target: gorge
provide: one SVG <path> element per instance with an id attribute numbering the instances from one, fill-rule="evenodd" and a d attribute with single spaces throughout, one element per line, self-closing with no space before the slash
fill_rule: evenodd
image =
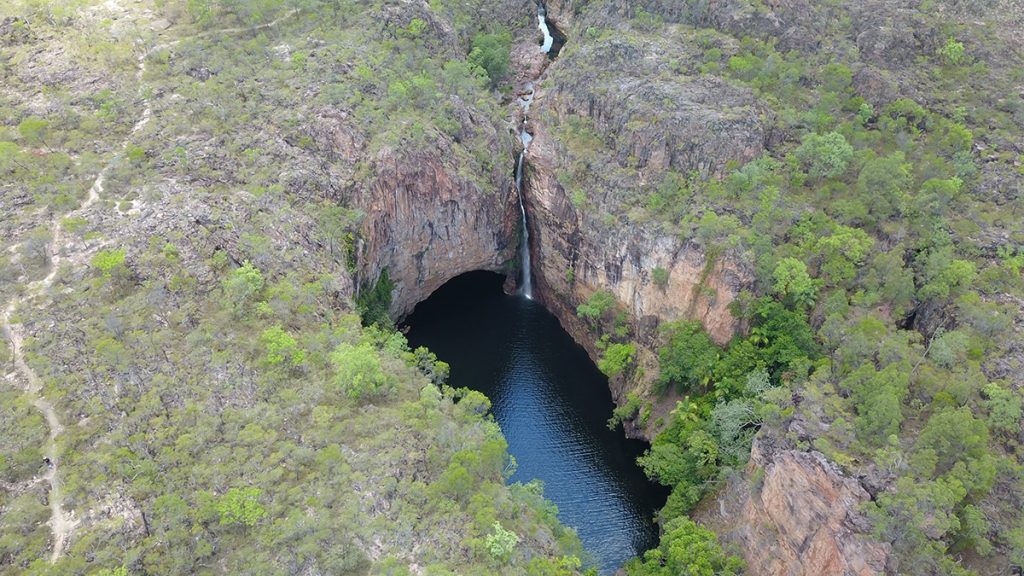
<path id="1" fill-rule="evenodd" d="M 450 280 L 419 304 L 403 322 L 410 347 L 425 346 L 451 366 L 450 386 L 479 390 L 491 400 L 493 415 L 508 442 L 513 461 L 509 482 L 541 482 L 545 496 L 558 507 L 560 521 L 577 531 L 586 551 L 585 566 L 598 567 L 600 575 L 609 575 L 657 544 L 658 532 L 653 520 L 668 491 L 647 479 L 636 463 L 646 444 L 628 439 L 607 424 L 613 405 L 606 380 L 583 349 L 563 331 L 558 320 L 533 300 L 530 225 L 526 207 L 525 162 L 532 139 L 529 114 L 540 76 L 527 79 L 517 91 L 520 116 L 519 138 L 522 148 L 515 161 L 514 182 L 521 218 L 520 226 L 518 298 L 502 294 L 502 277 L 482 272 L 469 272 Z M 565 42 L 564 36 L 548 23 L 546 6 L 538 1 L 538 26 L 544 38 L 539 51 L 553 61 Z"/>
<path id="2" fill-rule="evenodd" d="M 1024 121 L 1024 17 L 1019 0 L 901 2 L 897 0 L 720 0 L 8 0 L 0 3 L 0 520 L 0 574 L 115 576 L 161 574 L 582 576 L 590 566 L 603 576 L 675 576 L 697 572 L 727 576 L 1012 576 L 1024 569 Z"/>
<path id="3" fill-rule="evenodd" d="M 729 164 L 750 161 L 766 151 L 773 137 L 765 122 L 765 109 L 751 91 L 711 79 L 672 78 L 651 86 L 646 78 L 662 73 L 662 53 L 679 54 L 660 42 L 638 46 L 612 40 L 569 50 L 554 61 L 543 48 L 560 49 L 565 37 L 548 19 L 572 17 L 541 6 L 537 12 L 543 44 L 527 33 L 513 45 L 514 89 L 512 134 L 520 146 L 511 179 L 498 179 L 496 193 L 459 182 L 456 171 L 428 159 L 426 172 L 415 164 L 385 169 L 374 186 L 360 236 L 359 275 L 365 291 L 385 269 L 394 285 L 390 313 L 409 327 L 410 344 L 426 346 L 452 365 L 452 384 L 485 392 L 494 402 L 494 415 L 510 443 L 510 450 L 524 465 L 512 480 L 545 479 L 545 494 L 559 505 L 564 523 L 575 528 L 605 574 L 657 543 L 647 499 L 634 500 L 643 492 L 660 501 L 660 490 L 636 477 L 636 464 L 615 466 L 616 474 L 593 472 L 593 459 L 548 448 L 564 446 L 554 431 L 583 430 L 572 438 L 603 444 L 603 450 L 631 461 L 643 451 L 636 444 L 623 448 L 622 431 L 594 433 L 610 416 L 607 405 L 583 404 L 591 412 L 566 419 L 561 395 L 581 385 L 609 389 L 616 406 L 624 406 L 631 394 L 654 398 L 649 419 L 624 421 L 626 435 L 649 441 L 671 415 L 678 396 L 657 397 L 650 375 L 658 373 L 659 324 L 679 320 L 697 320 L 716 343 L 725 344 L 745 328 L 731 304 L 755 283 L 750 264 L 727 254 L 709 254 L 704 242 L 653 226 L 609 222 L 600 215 L 621 211 L 620 199 L 601 190 L 641 186 L 634 180 L 607 182 L 584 179 L 593 189 L 586 202 L 579 202 L 564 176 L 582 159 L 568 132 L 579 117 L 608 134 L 615 150 L 628 149 L 648 171 L 721 175 Z M 601 330 L 577 314 L 578 307 L 603 291 L 612 294 L 636 349 L 635 370 L 606 380 L 593 368 L 602 356 Z M 528 335 L 531 318 L 544 334 L 566 331 L 589 355 L 587 380 L 530 375 L 522 368 L 545 358 Z M 860 554 L 863 524 L 847 532 L 841 520 L 863 497 L 844 486 L 839 521 L 819 534 L 827 558 L 844 557 L 833 542 L 844 537 L 858 543 L 852 554 Z M 752 522 L 787 535 L 799 529 L 785 516 L 770 517 L 754 506 L 732 514 L 741 527 Z M 482 269 L 507 275 L 505 292 L 517 291 L 532 303 L 501 297 L 462 276 Z M 635 122 L 633 117 L 668 100 L 681 103 L 676 112 L 656 123 Z M 583 504 L 571 497 L 581 482 L 594 482 L 603 497 Z M 743 536 L 750 561 L 768 552 L 774 541 Z M 792 466 L 786 472 L 794 483 L 817 482 L 818 469 Z M 799 553 L 780 559 L 778 570 L 803 570 Z M 816 502 L 814 492 L 793 492 L 797 507 Z M 758 467 L 768 469 L 786 454 L 769 453 Z M 871 570 L 884 564 L 884 553 L 871 549 Z M 582 162 L 616 164 L 620 158 L 587 158 Z M 652 271 L 664 269 L 668 281 L 656 284 Z M 493 313 L 490 329 L 479 324 Z M 482 365 L 487 360 L 510 372 Z M 499 136 L 497 148 L 511 147 Z"/>

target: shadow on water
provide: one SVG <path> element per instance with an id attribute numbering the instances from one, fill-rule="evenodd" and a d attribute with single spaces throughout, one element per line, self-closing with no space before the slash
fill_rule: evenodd
<path id="1" fill-rule="evenodd" d="M 495 416 L 519 465 L 512 481 L 543 480 L 546 496 L 558 506 L 560 521 L 575 528 L 602 574 L 611 574 L 631 558 L 657 544 L 657 528 L 652 518 L 667 496 L 663 488 L 648 481 L 634 460 L 646 448 L 646 443 L 626 439 L 620 430 L 610 431 L 606 424 L 614 405 L 605 379 L 586 354 L 561 327 L 557 319 L 536 301 L 502 293 L 502 276 L 486 272 L 472 272 L 452 280 L 419 305 L 407 320 L 410 346 L 426 346 L 451 365 L 450 385 L 478 390 L 491 399 Z"/>

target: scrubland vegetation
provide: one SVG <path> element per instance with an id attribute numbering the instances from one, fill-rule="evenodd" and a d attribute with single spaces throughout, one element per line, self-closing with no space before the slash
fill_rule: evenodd
<path id="1" fill-rule="evenodd" d="M 971 43 L 957 40 L 958 26 L 933 13 L 927 23 L 947 29 L 948 40 L 931 53 L 920 54 L 914 71 L 900 78 L 913 94 L 876 107 L 857 92 L 852 72 L 865 66 L 855 50 L 845 50 L 842 19 L 826 32 L 833 47 L 819 55 L 775 50 L 775 41 L 671 24 L 640 14 L 629 27 L 587 29 L 586 35 L 634 46 L 682 46 L 666 73 L 694 77 L 713 75 L 750 90 L 771 109 L 765 118 L 785 140 L 745 165 L 730 165 L 721 177 L 666 171 L 637 193 L 613 191 L 643 163 L 614 157 L 616 135 L 601 135 L 584 117 L 557 119 L 573 158 L 591 168 L 562 175 L 578 207 L 608 211 L 604 221 L 664 227 L 702 244 L 711 261 L 729 257 L 752 268 L 756 286 L 733 305 L 750 330 L 725 346 L 716 346 L 697 323 L 675 322 L 663 326 L 657 389 L 681 396 L 641 463 L 651 476 L 674 490 L 660 517 L 666 530 L 746 465 L 753 435 L 763 427 L 800 449 L 820 451 L 849 474 L 870 477 L 879 491 L 866 508 L 879 539 L 893 543 L 894 568 L 904 574 L 965 574 L 1024 564 L 1021 356 L 1016 352 L 1024 284 L 1020 256 L 1024 251 L 1021 197 L 1020 136 L 1024 127 L 1024 102 L 1009 86 L 1024 74 L 1020 61 L 984 62 L 972 55 Z M 615 308 L 598 293 L 577 311 L 582 318 L 602 320 L 610 376 L 633 369 L 610 352 L 634 336 L 616 330 Z M 672 565 L 671 552 L 660 552 L 630 567 L 630 574 L 660 574 Z M 649 412 L 649 402 L 634 396 L 612 422 Z M 725 573 L 721 567 L 691 573 Z"/>
<path id="2" fill-rule="evenodd" d="M 13 574 L 408 573 L 549 575 L 578 573 L 586 556 L 538 485 L 506 485 L 515 464 L 481 394 L 444 386 L 448 368 L 425 349 L 410 350 L 387 316 L 390 278 L 357 278 L 359 212 L 354 201 L 383 162 L 443 144 L 467 180 L 481 184 L 508 171 L 509 159 L 493 152 L 507 114 L 496 92 L 508 88 L 510 30 L 532 23 L 533 14 L 509 15 L 493 3 L 436 1 L 413 9 L 382 2 L 291 0 L 190 0 L 132 4 L 31 0 L 0 7 L 0 297 L 25 297 L 13 319 L 26 327 L 26 359 L 66 424 L 59 439 L 64 504 L 80 520 L 67 551 L 52 567 L 46 493 L 38 481 L 48 425 L 17 385 L 0 388 L 0 571 Z M 719 173 L 645 173 L 614 134 L 602 134 L 587 117 L 545 118 L 576 164 L 559 176 L 577 209 L 599 211 L 604 224 L 656 227 L 700 244 L 711 262 L 728 258 L 752 269 L 756 282 L 734 305 L 747 330 L 725 346 L 716 345 L 696 322 L 676 321 L 661 326 L 656 394 L 680 397 L 640 464 L 651 477 L 674 489 L 660 516 L 663 543 L 626 567 L 630 575 L 740 573 L 743 563 L 686 514 L 745 466 L 757 431 L 778 434 L 797 449 L 818 450 L 849 474 L 871 479 L 879 489 L 865 510 L 902 574 L 972 574 L 993 566 L 1024 568 L 1024 486 L 1020 336 L 1024 259 L 1021 136 L 1024 126 L 1020 62 L 992 62 L 979 34 L 922 8 L 923 20 L 942 37 L 904 70 L 897 96 L 877 106 L 858 91 L 853 75 L 866 63 L 845 36 L 850 21 L 840 13 L 821 34 L 835 40 L 819 53 L 778 50 L 774 39 L 668 23 L 654 12 L 635 11 L 632 21 L 614 29 L 588 24 L 574 41 L 674 48 L 662 72 L 675 78 L 715 78 L 755 96 L 772 141 L 764 155 Z M 601 370 L 613 377 L 635 377 L 636 341 L 611 293 L 601 291 L 576 310 L 598 337 Z M 66 260 L 50 290 L 35 295 L 26 288 L 50 270 L 53 220 L 60 223 Z M 649 422 L 653 399 L 633 395 L 612 419 Z M 97 209 L 71 215 L 106 168 L 106 186 Z M 3 342 L 0 364 L 13 373 L 11 348 Z M 145 108 L 153 119 L 126 142 Z M 667 270 L 654 268 L 651 282 L 667 285 Z"/>

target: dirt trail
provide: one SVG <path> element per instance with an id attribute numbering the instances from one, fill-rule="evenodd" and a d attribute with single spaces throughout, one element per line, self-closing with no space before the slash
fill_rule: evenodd
<path id="1" fill-rule="evenodd" d="M 14 296 L 0 314 L 0 331 L 10 343 L 13 364 L 24 383 L 24 392 L 30 396 L 33 405 L 43 413 L 49 429 L 48 441 L 43 453 L 49 462 L 46 473 L 38 480 L 47 482 L 50 487 L 48 498 L 51 513 L 49 523 L 53 541 L 50 562 L 55 563 L 63 553 L 73 531 L 80 521 L 74 517 L 74 512 L 64 511 L 59 471 L 59 448 L 58 439 L 64 428 L 53 406 L 42 394 L 42 381 L 26 362 L 23 350 L 24 337 L 21 332 L 21 325 L 11 321 L 18 308 L 27 303 L 32 296 L 44 293 L 53 285 L 59 271 L 61 262 L 66 256 L 62 253 L 67 247 L 63 238 L 61 222 L 62 218 L 77 215 L 85 211 L 98 201 L 103 192 L 106 174 L 120 157 L 140 130 L 148 123 L 152 114 L 151 104 L 148 98 L 143 100 L 143 109 L 132 129 L 121 144 L 120 150 L 97 175 L 90 188 L 87 198 L 79 208 L 62 216 L 55 215 L 50 224 L 51 240 L 46 249 L 50 259 L 49 271 L 45 277 L 29 284 L 23 294 Z M 243 28 L 235 28 L 207 31 L 194 37 L 201 37 L 217 34 L 232 34 L 258 30 L 273 27 L 296 14 L 299 10 L 292 10 L 270 22 Z M 177 40 L 151 47 L 138 57 L 135 79 L 141 93 L 142 79 L 146 70 L 146 60 L 153 52 L 178 44 Z"/>
<path id="2" fill-rule="evenodd" d="M 14 365 L 25 381 L 24 392 L 32 397 L 32 404 L 43 413 L 49 429 L 49 435 L 44 454 L 50 463 L 42 479 L 50 485 L 48 500 L 51 513 L 49 522 L 53 536 L 53 545 L 50 562 L 54 562 L 59 558 L 70 535 L 78 522 L 72 513 L 68 513 L 63 510 L 63 499 L 57 474 L 59 464 L 58 459 L 59 447 L 56 439 L 64 429 L 51 403 L 41 395 L 42 383 L 38 377 L 25 361 L 22 349 L 23 341 L 19 325 L 11 324 L 11 316 L 24 299 L 15 297 L 4 310 L 0 322 L 4 336 L 10 341 Z M 52 282 L 52 272 L 40 284 L 47 281 Z"/>
<path id="3" fill-rule="evenodd" d="M 59 447 L 57 439 L 64 429 L 53 406 L 42 394 L 42 382 L 25 360 L 23 349 L 24 340 L 20 324 L 13 324 L 11 319 L 16 310 L 28 301 L 32 295 L 43 293 L 51 287 L 59 270 L 62 257 L 61 251 L 64 245 L 60 218 L 56 217 L 50 224 L 51 240 L 46 250 L 50 257 L 49 273 L 43 278 L 30 284 L 22 296 L 15 296 L 8 304 L 0 317 L 0 326 L 5 337 L 10 343 L 14 366 L 25 382 L 24 392 L 31 397 L 32 404 L 43 413 L 49 429 L 48 441 L 44 453 L 49 463 L 43 478 L 50 486 L 48 500 L 51 513 L 49 522 L 53 542 L 50 562 L 54 563 L 59 559 L 70 536 L 79 521 L 63 509 L 63 498 L 59 476 Z M 103 190 L 103 181 L 111 163 L 99 172 L 91 187 L 86 201 L 70 215 L 85 211 L 97 201 Z M 122 146 L 122 150 L 127 147 L 130 139 L 148 119 L 150 112 L 148 101 L 142 116 Z"/>

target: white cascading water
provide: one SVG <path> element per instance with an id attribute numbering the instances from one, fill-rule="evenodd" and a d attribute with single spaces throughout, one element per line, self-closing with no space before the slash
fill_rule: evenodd
<path id="1" fill-rule="evenodd" d="M 527 299 L 532 299 L 531 257 L 529 245 L 529 231 L 522 191 L 522 174 L 525 151 L 519 155 L 516 171 L 516 183 L 519 190 L 519 200 L 522 216 L 522 240 L 520 250 L 522 275 L 521 288 L 521 292 Z"/>
<path id="2" fill-rule="evenodd" d="M 522 240 L 520 248 L 521 268 L 522 275 L 521 284 L 521 293 L 527 298 L 532 299 L 532 285 L 531 256 L 529 244 L 529 231 L 523 191 L 523 171 L 526 152 L 532 139 L 532 135 L 528 132 L 527 127 L 529 109 L 534 97 L 535 91 L 532 83 L 528 83 L 524 94 L 520 96 L 519 103 L 523 111 L 523 121 L 520 131 L 520 137 L 524 148 L 518 157 L 515 174 L 515 178 L 522 218 Z M 542 50 L 545 54 L 549 54 L 554 44 L 554 39 L 550 32 L 546 17 L 546 10 L 543 4 L 538 4 L 538 26 L 544 37 Z"/>
<path id="3" fill-rule="evenodd" d="M 521 225 L 522 229 L 522 239 L 520 248 L 521 268 L 522 276 L 520 286 L 521 293 L 527 298 L 532 298 L 531 257 L 529 243 L 529 232 L 523 192 L 523 170 L 526 151 L 532 138 L 526 127 L 527 120 L 526 116 L 533 99 L 534 91 L 532 83 L 526 86 L 527 92 L 520 97 L 519 103 L 523 110 L 524 117 L 520 132 L 521 141 L 523 145 L 523 149 L 518 158 L 515 173 L 515 180 L 522 217 Z"/>
<path id="4" fill-rule="evenodd" d="M 538 8 L 538 14 L 539 28 L 543 34 L 544 40 L 542 47 L 542 51 L 546 54 L 549 53 L 553 46 L 554 39 L 549 30 L 546 18 L 546 10 L 542 3 Z"/>

